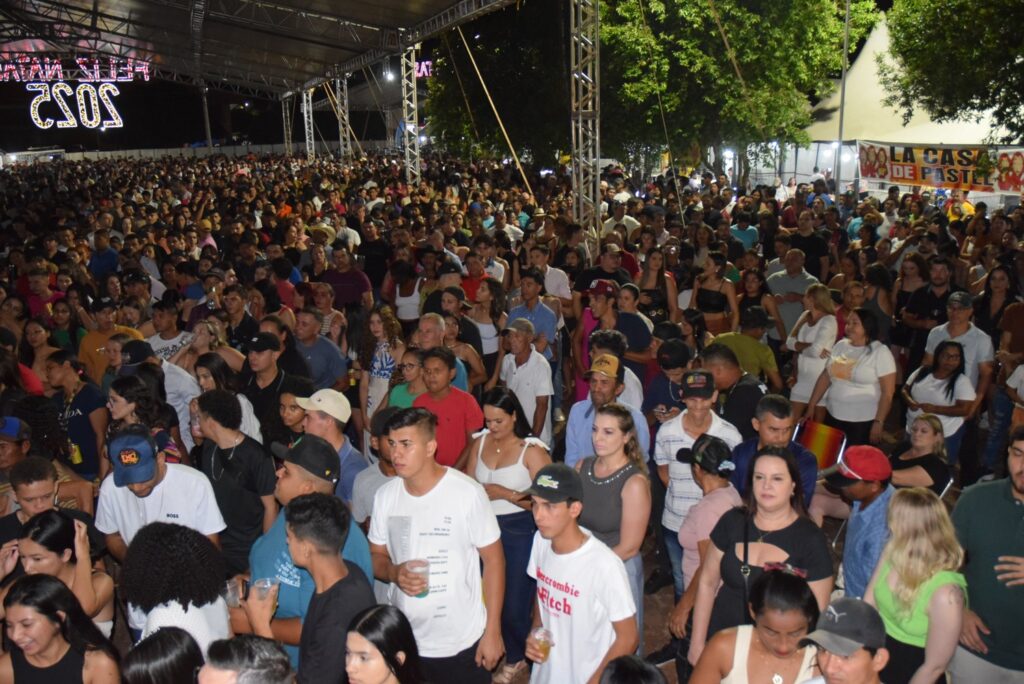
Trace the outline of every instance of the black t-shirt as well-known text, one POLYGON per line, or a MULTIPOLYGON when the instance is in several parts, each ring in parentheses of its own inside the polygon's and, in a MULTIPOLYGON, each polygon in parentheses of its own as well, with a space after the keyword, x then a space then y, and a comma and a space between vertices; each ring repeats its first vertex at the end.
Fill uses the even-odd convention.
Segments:
MULTIPOLYGON (((68 509, 58 508, 59 512, 75 520, 79 520, 86 524, 90 547, 90 554, 93 560, 100 558, 106 553, 106 536, 95 528, 93 518, 86 513, 76 509, 68 509)), ((17 511, 0 518, 0 546, 14 540, 22 538, 24 525, 19 519, 17 511)), ((11 574, 0 580, 0 584, 5 586, 24 574, 22 563, 17 563, 11 574)))
POLYGON ((372 587, 361 570, 353 563, 346 563, 349 574, 324 592, 312 596, 302 626, 299 648, 299 667, 297 675, 297 684, 343 684, 348 682, 345 667, 346 639, 349 626, 354 616, 363 610, 376 604, 372 587))
POLYGON ((211 482, 217 502, 225 520, 226 528, 220 535, 221 547, 231 576, 248 570, 248 557, 252 544, 263 533, 264 507, 260 497, 273 495, 276 481, 274 462, 271 455, 260 443, 246 435, 236 447, 221 449, 210 439, 205 440, 199 455, 199 467, 211 482))
POLYGON ((290 393, 299 396, 304 392, 298 378, 280 369, 277 376, 265 388, 260 388, 255 375, 250 371, 247 379, 243 380, 242 392, 250 401, 253 406, 253 412, 261 426, 261 432, 264 444, 271 444, 276 441, 287 443, 288 431, 281 420, 279 408, 281 394, 290 393))
POLYGON ((576 279, 573 289, 578 292, 586 293, 590 288, 593 281, 602 279, 615 281, 620 286, 633 282, 629 275, 624 269, 620 268, 615 271, 610 273, 598 266, 582 271, 576 279))
POLYGON ((949 483, 951 475, 950 468, 944 460, 935 454, 931 454, 913 459, 902 460, 898 457, 911 449, 910 441, 904 441, 895 448, 890 459, 893 471, 905 470, 916 467, 922 467, 933 481, 929 488, 937 494, 941 496, 945 487, 949 483))
POLYGON ((391 249, 383 239, 372 241, 363 241, 356 250, 356 254, 364 258, 363 271, 370 281, 374 288, 380 288, 387 273, 389 260, 391 256, 391 249))
POLYGON ((246 312, 238 325, 234 327, 228 326, 226 331, 228 339, 229 345, 234 348, 245 353, 246 346, 250 341, 254 337, 259 333, 259 325, 255 318, 246 312))
POLYGON ((719 416, 733 425, 740 433, 744 441, 755 437, 757 433, 753 426, 751 421, 754 417, 757 404, 767 392, 767 387, 758 377, 745 372, 733 387, 725 391, 719 391, 718 403, 716 408, 719 416))
MULTIPOLYGON (((741 572, 744 526, 748 525, 747 538, 749 544, 759 541, 776 546, 788 554, 787 563, 806 572, 807 581, 812 582, 833 576, 833 568, 828 543, 822 531, 809 518, 801 517, 787 527, 780 530, 764 533, 755 527, 751 517, 744 508, 736 508, 725 513, 713 529, 710 538, 715 547, 723 552, 720 569, 723 583, 715 599, 707 635, 708 640, 720 630, 749 623, 749 613, 744 601, 744 578, 741 572)), ((751 566, 748 581, 751 587, 764 571, 761 566, 751 566)))
POLYGON ((806 258, 804 267, 807 272, 822 281, 828 274, 821 274, 821 265, 820 258, 829 256, 829 251, 828 244, 818 234, 814 233, 808 236, 804 236, 798 233, 794 233, 791 237, 791 248, 803 250, 806 258))

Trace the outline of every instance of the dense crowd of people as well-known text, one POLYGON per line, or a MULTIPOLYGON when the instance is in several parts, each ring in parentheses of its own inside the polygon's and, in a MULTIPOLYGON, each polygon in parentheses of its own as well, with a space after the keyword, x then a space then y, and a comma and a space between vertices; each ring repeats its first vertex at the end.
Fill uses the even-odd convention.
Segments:
POLYGON ((960 192, 893 186, 874 195, 845 191, 820 172, 805 182, 740 188, 709 172, 639 183, 610 166, 602 176, 601 222, 585 227, 574 218, 570 178, 562 171, 522 179, 507 165, 427 155, 419 185, 408 185, 400 164, 381 155, 353 162, 272 157, 87 161, 15 165, 0 172, 0 235, 6 266, 0 292, 0 592, 7 637, 0 660, 0 682, 62 682, 487 683, 662 682, 671 663, 680 682, 870 684, 1024 682, 1024 415, 1024 207, 990 208, 960 192), (653 615, 644 597, 672 589, 669 614, 653 615))

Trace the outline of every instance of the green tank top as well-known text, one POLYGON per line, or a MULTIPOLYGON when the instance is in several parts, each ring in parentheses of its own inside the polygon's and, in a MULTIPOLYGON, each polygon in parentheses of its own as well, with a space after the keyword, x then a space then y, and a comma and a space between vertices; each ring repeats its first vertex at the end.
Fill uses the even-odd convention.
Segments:
POLYGON ((929 621, 927 610, 933 593, 939 588, 948 584, 954 584, 961 588, 966 599, 966 579, 961 573, 950 571, 940 571, 920 587, 911 610, 909 614, 901 611, 894 595, 887 581, 892 566, 887 561, 881 568, 877 582, 874 588, 874 599, 878 610, 885 624, 887 635, 903 643, 922 648, 926 645, 929 621))

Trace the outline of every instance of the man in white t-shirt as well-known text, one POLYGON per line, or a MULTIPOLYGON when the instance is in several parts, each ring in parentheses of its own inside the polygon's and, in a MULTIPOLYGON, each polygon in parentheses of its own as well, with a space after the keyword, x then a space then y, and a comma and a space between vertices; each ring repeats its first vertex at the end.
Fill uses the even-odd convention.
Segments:
POLYGON ((702 498, 703 492, 693 479, 691 465, 677 461, 676 455, 680 448, 692 448, 696 439, 705 433, 722 438, 732 450, 743 440, 737 428, 712 411, 718 397, 712 374, 708 371, 688 371, 683 375, 680 395, 687 408, 678 417, 662 424, 656 436, 654 456, 660 478, 667 488, 662 523, 666 549, 672 568, 675 593, 677 603, 685 588, 682 584, 682 549, 678 541, 679 530, 690 508, 702 498))
POLYGON ((508 322, 502 334, 508 340, 509 352, 503 356, 500 371, 500 381, 518 397, 526 417, 531 425, 533 434, 537 436, 546 444, 551 444, 551 413, 548 409, 553 390, 551 366, 541 353, 537 351, 533 344, 535 332, 533 324, 525 318, 519 318, 508 322))
POLYGON ((548 653, 544 654, 533 631, 526 641, 526 656, 535 663, 530 678, 531 684, 595 683, 610 660, 633 653, 640 641, 634 615, 636 611, 623 562, 611 549, 579 525, 578 520, 584 506, 582 481, 577 471, 561 462, 542 467, 526 493, 532 497, 532 511, 537 527, 527 571, 537 582, 537 608, 534 613, 533 629, 544 626, 551 634, 548 653))
POLYGON ((156 334, 146 339, 156 355, 165 361, 170 361, 173 356, 192 341, 192 334, 178 330, 178 312, 176 306, 172 303, 161 300, 153 304, 152 311, 152 323, 156 334))
POLYGON ((971 323, 974 310, 972 296, 966 292, 961 291, 950 294, 946 304, 947 308, 948 322, 931 329, 928 334, 922 366, 931 366, 934 362, 933 354, 939 343, 946 340, 951 340, 960 343, 963 349, 965 371, 976 391, 976 398, 969 417, 975 414, 986 394, 994 373, 994 352, 992 339, 989 335, 971 323))
MULTIPOLYGON (((144 426, 134 424, 116 435, 108 444, 108 452, 113 468, 113 476, 105 479, 100 488, 94 527, 106 535, 107 548, 116 560, 123 562, 129 544, 141 528, 152 522, 173 523, 191 528, 205 535, 219 546, 219 533, 227 527, 218 507, 213 489, 209 481, 201 471, 184 465, 165 463, 164 456, 144 426)), ((130 607, 129 620, 132 629, 141 630, 145 623, 145 614, 130 607)))
POLYGON ((424 408, 407 408, 393 415, 385 429, 397 478, 381 486, 375 497, 368 535, 375 574, 379 580, 391 583, 388 601, 408 617, 419 647, 423 672, 427 680, 490 684, 491 674, 504 653, 501 628, 505 565, 497 521, 482 485, 459 471, 439 465, 434 458, 437 450, 437 418, 424 408), (416 572, 423 564, 410 561, 427 561, 427 572, 416 572))

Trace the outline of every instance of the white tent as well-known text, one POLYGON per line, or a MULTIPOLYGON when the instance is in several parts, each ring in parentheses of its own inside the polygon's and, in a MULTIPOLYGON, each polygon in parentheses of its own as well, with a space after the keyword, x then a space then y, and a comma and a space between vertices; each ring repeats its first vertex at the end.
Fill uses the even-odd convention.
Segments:
MULTIPOLYGON (((843 136, 844 141, 869 140, 893 143, 945 145, 967 145, 983 143, 992 132, 992 119, 988 112, 976 120, 939 123, 934 121, 922 110, 916 110, 908 123, 904 125, 901 112, 883 104, 886 92, 878 74, 877 55, 888 53, 890 37, 886 22, 883 18, 873 29, 861 51, 847 72, 846 101, 843 136)), ((812 141, 827 142, 839 140, 839 116, 840 92, 838 88, 833 94, 819 103, 812 112, 815 122, 806 129, 812 141)))

